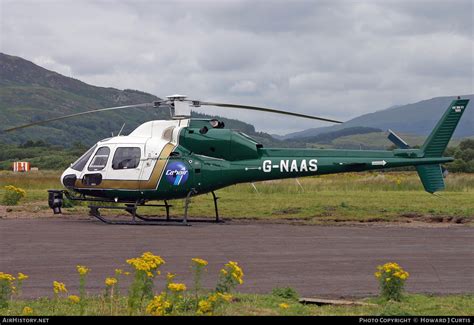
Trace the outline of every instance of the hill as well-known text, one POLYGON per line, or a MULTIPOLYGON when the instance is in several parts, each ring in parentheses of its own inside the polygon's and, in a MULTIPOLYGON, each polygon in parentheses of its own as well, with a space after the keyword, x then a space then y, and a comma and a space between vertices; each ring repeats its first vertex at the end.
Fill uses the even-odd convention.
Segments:
MULTIPOLYGON (((346 128, 359 127, 370 127, 385 130, 391 129, 398 133, 408 134, 426 137, 431 131, 455 96, 438 97, 411 104, 400 106, 396 106, 383 110, 359 116, 342 124, 328 127, 316 128, 309 129, 299 132, 288 134, 282 139, 293 139, 313 137, 323 133, 338 131, 346 128)), ((471 102, 459 124, 454 135, 455 138, 469 137, 474 135, 474 107, 474 95, 466 95, 460 97, 471 99, 471 102)))
POLYGON ((329 144, 333 142, 339 138, 344 137, 357 135, 377 132, 381 132, 382 130, 376 128, 364 127, 351 127, 329 132, 320 133, 314 136, 308 137, 303 137, 295 139, 296 140, 308 143, 329 144))
MULTIPOLYGON (((127 89, 123 90, 93 86, 80 81, 43 68, 22 58, 0 53, 0 130, 10 127, 25 124, 31 122, 98 108, 152 102, 160 97, 136 90, 127 89)), ((123 134, 127 134, 144 122, 154 119, 169 119, 169 112, 164 109, 143 109, 119 110, 90 115, 85 118, 76 118, 48 124, 1 135, 0 142, 18 144, 41 140, 51 145, 70 146, 76 142, 80 142, 88 146, 119 131, 125 122, 123 134)), ((228 127, 240 130, 268 144, 276 141, 269 134, 257 132, 252 125, 240 121, 229 119, 223 119, 228 127)), ((210 117, 200 114, 193 114, 197 117, 210 117)))
MULTIPOLYGON (((46 69, 21 58, 0 53, 0 129, 58 116, 99 108, 149 102, 160 99, 157 96, 136 90, 122 90, 111 88, 93 86, 76 79, 70 78, 46 69)), ((413 145, 422 143, 453 97, 439 97, 403 106, 394 106, 385 110, 360 116, 341 125, 307 130, 282 137, 256 131, 254 126, 237 120, 219 117, 228 127, 245 132, 267 147, 325 147, 348 148, 369 148, 384 149, 391 145, 382 131, 390 128, 407 138, 408 142, 413 145)), ((143 122, 153 119, 168 119, 170 114, 165 110, 151 109, 129 109, 100 113, 83 118, 71 119, 1 135, 0 142, 8 144, 23 144, 28 142, 41 140, 50 145, 71 146, 79 143, 88 146, 103 138, 109 137, 112 133, 116 134, 125 122, 123 134, 127 134, 143 122)), ((455 137, 474 136, 474 108, 469 108, 456 131, 455 137)), ((193 113, 193 116, 211 118, 216 116, 193 113)), ((474 100, 474 95, 464 96, 474 100)))

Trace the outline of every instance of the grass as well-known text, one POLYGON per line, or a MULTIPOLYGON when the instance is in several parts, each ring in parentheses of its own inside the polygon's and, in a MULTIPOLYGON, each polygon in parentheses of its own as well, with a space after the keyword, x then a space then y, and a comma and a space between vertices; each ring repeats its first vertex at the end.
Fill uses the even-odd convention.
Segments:
MULTIPOLYGON (((322 306, 304 305, 294 300, 281 298, 270 294, 265 295, 259 294, 235 294, 232 302, 219 306, 214 314, 219 315, 300 315, 304 316, 315 315, 340 315, 355 316, 359 315, 388 316, 424 315, 437 316, 468 316, 474 314, 474 295, 462 295, 432 296, 416 294, 406 295, 401 302, 390 301, 386 302, 376 298, 368 298, 363 301, 372 305, 364 306, 340 306, 328 305, 322 306), (289 305, 287 309, 280 307, 282 303, 289 305)), ((32 315, 50 316, 55 315, 80 315, 79 306, 65 299, 56 300, 48 298, 40 298, 33 300, 13 300, 8 308, 0 309, 0 315, 7 316, 15 316, 22 315, 23 309, 26 305, 34 310, 32 315)), ((112 305, 101 297, 89 297, 86 302, 85 315, 128 315, 127 298, 123 296, 116 299, 112 305)), ((192 312, 183 312, 184 315, 192 315, 192 312)))
MULTIPOLYGON (((232 186, 218 191, 221 216, 225 218, 303 221, 310 224, 343 222, 398 221, 416 218, 421 221, 446 220, 474 223, 474 174, 451 174, 446 180, 447 190, 438 197, 425 193, 416 174, 411 172, 392 172, 388 173, 368 173, 320 176, 299 179, 301 186, 294 180, 275 181, 256 183, 257 193, 249 183, 232 186)), ((385 302, 377 298, 369 298, 362 300, 372 305, 362 306, 303 305, 292 299, 270 294, 235 294, 232 302, 222 305, 215 311, 215 315, 358 315, 389 316, 418 315, 468 316, 474 314, 474 294, 460 295, 434 296, 408 293, 401 302, 385 302), (283 303, 288 304, 288 308, 279 307, 283 303)), ((60 171, 42 171, 37 173, 17 174, 9 172, 0 172, 0 199, 3 194, 2 186, 13 185, 27 190, 27 196, 20 205, 12 208, 13 212, 23 212, 31 216, 41 213, 51 215, 47 203, 47 189, 60 188, 59 179, 60 171)), ((8 308, 0 309, 0 315, 21 315, 25 306, 31 307, 34 315, 78 315, 81 308, 64 298, 56 300, 50 298, 26 299, 15 297, 8 308)), ((100 296, 91 296, 86 299, 85 315, 128 315, 127 299, 124 295, 115 300, 113 307, 100 296)), ((191 209, 191 216, 212 216, 213 204, 211 195, 194 197, 191 209)), ((88 215, 86 206, 80 205, 64 210, 68 214, 88 215)), ((175 200, 173 210, 175 216, 182 213, 183 200, 175 200)), ((143 213, 152 213, 149 207, 143 213)))
MULTIPOLYGON (((293 179, 255 183, 256 190, 249 184, 239 184, 218 191, 220 213, 222 217, 236 219, 254 219, 299 221, 311 224, 342 222, 405 221, 415 219, 421 221, 447 221, 459 223, 467 223, 474 222, 474 174, 450 174, 446 180, 446 190, 437 196, 430 195, 424 191, 416 173, 412 172, 392 172, 390 173, 354 173, 303 178, 299 179, 301 186, 293 179)), ((27 196, 18 207, 13 207, 13 211, 24 211, 33 213, 47 210, 47 189, 60 188, 59 179, 60 173, 55 171, 43 171, 25 174, 0 172, 0 198, 3 194, 2 186, 13 185, 27 190, 27 196)), ((190 216, 213 216, 213 203, 211 194, 194 197, 190 211, 190 216)), ((183 200, 173 201, 172 215, 181 216, 183 209, 183 200)), ((86 213, 86 205, 80 205, 69 209, 63 209, 68 213, 86 213)), ((155 214, 163 212, 143 207, 139 212, 146 214, 155 214)))

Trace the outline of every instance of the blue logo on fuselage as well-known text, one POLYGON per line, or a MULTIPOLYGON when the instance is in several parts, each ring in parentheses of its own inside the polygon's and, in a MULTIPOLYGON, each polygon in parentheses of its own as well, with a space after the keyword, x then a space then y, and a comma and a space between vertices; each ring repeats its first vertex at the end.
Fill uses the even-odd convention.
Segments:
POLYGON ((171 184, 175 186, 178 186, 185 183, 187 180, 189 176, 189 172, 186 166, 183 162, 173 162, 169 164, 168 165, 165 174, 166 180, 171 184))

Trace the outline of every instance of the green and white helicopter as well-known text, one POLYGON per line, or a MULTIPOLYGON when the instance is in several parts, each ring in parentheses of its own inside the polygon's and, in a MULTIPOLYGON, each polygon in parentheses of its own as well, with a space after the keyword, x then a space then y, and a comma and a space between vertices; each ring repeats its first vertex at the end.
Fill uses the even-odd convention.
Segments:
POLYGON ((45 123, 99 112, 138 107, 170 108, 171 119, 150 121, 139 126, 127 136, 117 136, 100 141, 63 172, 61 180, 66 190, 49 190, 49 204, 55 213, 61 213, 64 195, 71 200, 90 201, 91 216, 110 224, 175 224, 188 225, 188 205, 192 196, 208 193, 213 193, 216 221, 220 221, 218 212, 216 190, 235 184, 241 183, 347 172, 357 172, 407 166, 415 166, 426 191, 432 193, 444 189, 442 164, 454 161, 451 157, 442 156, 469 101, 458 98, 453 100, 440 120, 421 148, 414 149, 394 133, 390 131, 389 139, 399 148, 392 150, 356 150, 265 148, 246 134, 228 129, 220 120, 191 118, 191 109, 195 107, 208 106, 254 110, 338 123, 342 122, 324 118, 268 108, 191 100, 182 95, 173 95, 157 102, 99 109, 31 123, 3 131, 7 132, 45 123), (132 215, 132 221, 120 221, 108 219, 101 215, 99 209, 124 209, 132 215), (168 200, 185 198, 184 218, 170 218, 168 200), (166 207, 166 218, 140 216, 136 211, 141 206, 166 207), (150 201, 163 201, 165 204, 149 204, 150 201), (102 204, 115 201, 116 205, 102 204))

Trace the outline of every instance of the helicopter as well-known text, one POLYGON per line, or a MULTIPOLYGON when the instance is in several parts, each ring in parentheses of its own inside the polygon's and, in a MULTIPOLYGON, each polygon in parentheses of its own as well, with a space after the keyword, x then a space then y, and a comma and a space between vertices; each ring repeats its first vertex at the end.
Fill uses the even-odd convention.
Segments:
MULTIPOLYGON (((188 210, 191 197, 208 193, 213 195, 216 222, 222 222, 219 216, 216 191, 228 186, 241 183, 349 172, 358 172, 408 166, 414 166, 426 191, 431 194, 444 189, 444 170, 440 165, 454 161, 452 157, 442 156, 470 100, 458 98, 453 100, 421 148, 412 148, 399 136, 389 129, 389 138, 397 148, 392 150, 360 150, 285 148, 266 148, 246 134, 226 128, 224 122, 214 119, 191 118, 191 110, 196 107, 211 106, 252 110, 336 123, 343 122, 326 118, 263 107, 191 100, 184 95, 175 94, 155 102, 90 110, 2 130, 8 132, 55 121, 101 112, 123 109, 150 107, 157 109, 169 107, 171 119, 147 121, 139 126, 127 136, 120 135, 99 141, 61 174, 61 182, 66 189, 48 190, 48 204, 55 214, 61 214, 65 196, 69 200, 90 202, 90 215, 107 224, 160 225, 189 225, 188 210), (143 216, 137 213, 137 209, 144 206, 165 207, 166 218, 143 216), (131 215, 131 221, 109 219, 99 212, 103 209, 122 209, 131 215), (185 199, 183 218, 170 218, 170 200, 185 199), (151 201, 163 201, 163 204, 150 204, 151 201)), ((210 221, 207 219, 197 219, 193 222, 210 221)))

